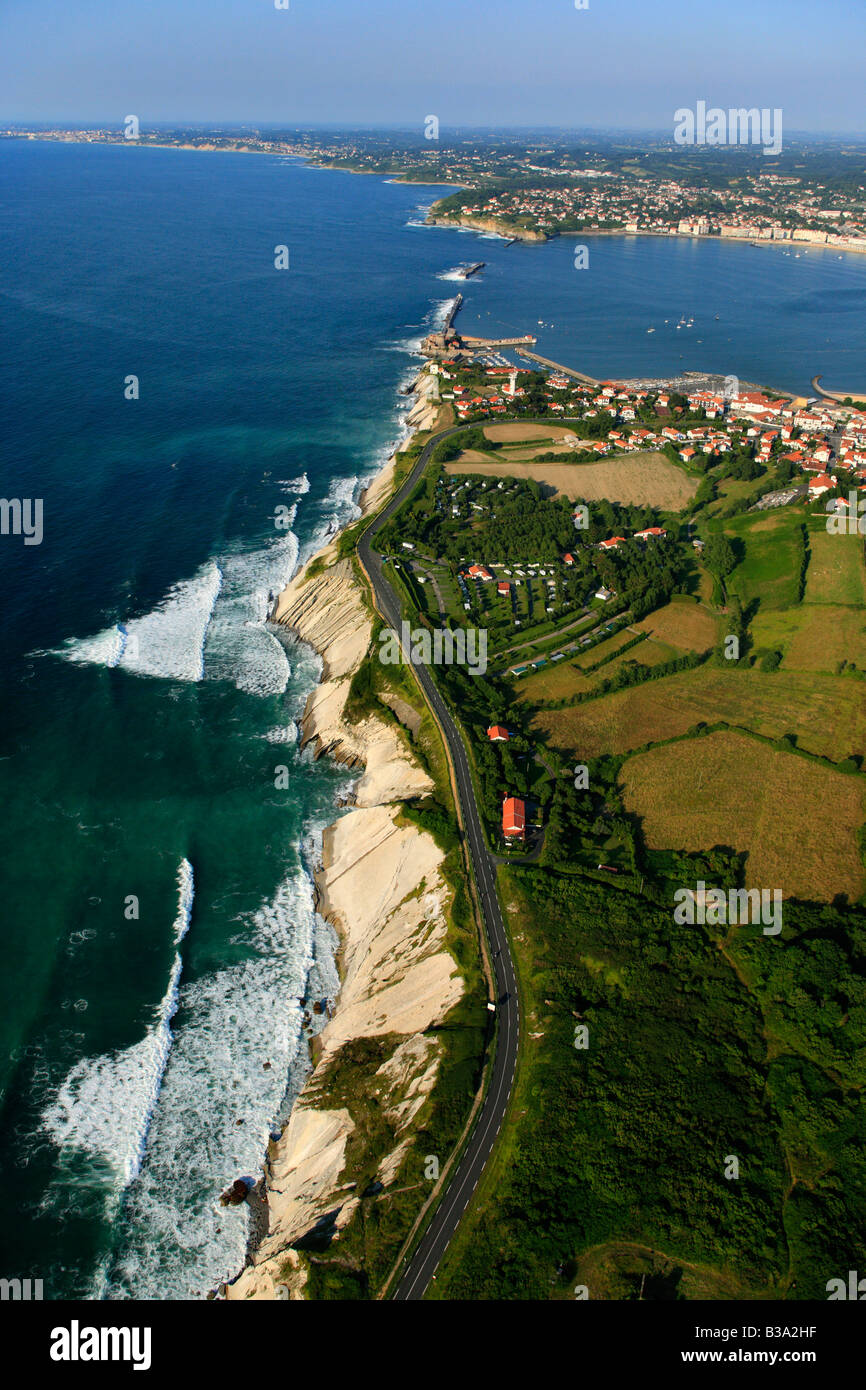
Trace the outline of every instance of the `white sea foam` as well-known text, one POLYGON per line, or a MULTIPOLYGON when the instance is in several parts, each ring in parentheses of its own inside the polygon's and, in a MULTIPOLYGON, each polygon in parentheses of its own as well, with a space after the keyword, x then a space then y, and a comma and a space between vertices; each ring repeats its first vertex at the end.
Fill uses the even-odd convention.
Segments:
MULTIPOLYGON (((299 555, 298 537, 291 529, 257 550, 231 552, 207 563, 193 578, 176 585, 152 612, 84 639, 72 639, 53 653, 75 663, 118 667, 134 674, 182 681, 229 680, 245 692, 266 696, 283 692, 291 674, 284 646, 266 623, 271 603, 296 571, 299 555)), ((298 504, 289 508, 286 525, 293 526, 298 504)))
MULTIPOLYGON (((431 223, 415 217, 407 220, 404 226, 410 228, 422 228, 428 231, 450 231, 464 234, 475 235, 474 229, 468 227, 437 223, 431 223)), ((421 208, 415 212, 425 212, 425 220, 430 208, 425 209, 421 208)))
POLYGON ((126 639, 125 630, 118 625, 89 638, 71 642, 61 653, 71 661, 84 664, 96 664, 112 667, 118 666, 124 647, 126 639))
POLYGON ((429 317, 434 329, 440 329, 444 323, 449 313, 453 308, 456 301, 456 297, 452 297, 448 299, 434 302, 429 317))
MULTIPOLYGON (((440 330, 448 314, 455 302, 455 296, 444 300, 431 300, 429 308, 423 319, 423 330, 419 335, 404 339, 396 339, 384 345, 384 350, 409 354, 413 356, 420 356, 423 341, 430 331, 440 330)), ((450 273, 438 276, 439 280, 452 278, 450 273)), ((417 371, 413 371, 410 381, 417 375, 417 371)))
POLYGON ((403 339, 396 339, 384 345, 382 350, 420 357, 423 340, 427 332, 409 338, 403 339))
MULTIPOLYGON (((258 1178, 273 1123, 288 1112, 309 1069, 300 997, 308 993, 310 971, 318 951, 333 953, 334 941, 314 912, 312 881, 301 867, 281 884, 272 901, 238 924, 236 944, 249 958, 186 986, 181 993, 185 1024, 172 1051, 140 1176, 129 1192, 120 1237, 120 1251, 108 1290, 110 1298, 185 1298, 201 1296, 221 1281, 235 1276, 243 1266, 248 1235, 247 1208, 222 1209, 218 1195, 239 1176, 258 1178)), ((333 966, 323 959, 315 986, 317 990, 336 988, 333 966)))
MULTIPOLYGON (((61 1149, 79 1149, 105 1160, 115 1173, 114 1202, 140 1171, 149 1132, 173 1040, 170 1023, 177 1009, 182 957, 177 949, 165 993, 157 1009, 157 1017, 140 1041, 126 1050, 93 1058, 82 1058, 71 1070, 41 1119, 53 1142, 61 1149)), ((194 877, 190 861, 183 859, 178 870, 178 907, 174 925, 174 944, 179 947, 189 927, 194 897, 194 877)))
POLYGON ((266 741, 272 744, 297 744, 299 736, 299 729, 294 720, 290 720, 287 725, 273 728, 265 732, 262 736, 266 741))
MULTIPOLYGON (((224 577, 223 589, 207 634, 204 668, 206 678, 232 681, 238 688, 252 694, 273 695, 285 691, 291 672, 285 649, 279 639, 267 625, 267 617, 273 600, 289 581, 296 569, 299 556, 299 542, 294 532, 290 531, 256 552, 240 552, 222 558, 224 577)), ((295 520, 291 511, 289 521, 295 520)))
POLYGON ((222 575, 217 562, 209 561, 192 579, 176 584, 152 612, 106 630, 90 638, 70 640, 55 653, 74 663, 118 667, 139 674, 185 681, 199 681, 203 675, 203 652, 206 633, 221 587, 222 575))
POLYGON ((358 474, 347 477, 332 479, 327 494, 318 504, 318 525, 304 545, 299 557, 300 565, 305 564, 329 540, 362 514, 356 499, 363 487, 363 480, 358 474))
POLYGON ((281 487, 285 493, 300 496, 309 492, 311 484, 305 471, 304 473, 297 478, 293 479, 277 479, 277 485, 281 487))

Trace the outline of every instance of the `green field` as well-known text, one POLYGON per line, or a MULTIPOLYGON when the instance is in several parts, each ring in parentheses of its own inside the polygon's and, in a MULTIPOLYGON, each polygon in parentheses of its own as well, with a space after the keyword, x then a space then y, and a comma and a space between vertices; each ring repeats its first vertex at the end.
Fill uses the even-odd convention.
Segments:
POLYGON ((636 625, 638 630, 646 631, 652 639, 683 651, 703 652, 713 647, 718 637, 718 622, 714 614, 706 605, 697 603, 690 597, 676 595, 670 603, 655 611, 636 625))
POLYGON ((724 844, 746 854, 745 886, 780 888, 785 895, 812 901, 831 901, 842 893, 852 902, 860 899, 864 885, 864 865, 857 846, 857 834, 864 820, 865 777, 840 773, 734 732, 721 732, 656 748, 627 760, 620 773, 626 808, 640 817, 645 841, 650 848, 701 850, 724 844), (827 837, 824 811, 833 805, 833 836, 827 837))
POLYGON ((839 671, 846 665, 866 670, 866 567, 864 563, 862 538, 854 536, 828 534, 822 520, 810 525, 808 562, 803 603, 783 608, 769 608, 762 602, 752 624, 752 636, 755 649, 781 651, 785 670, 839 671))
POLYGON ((805 750, 839 762, 851 754, 866 755, 866 701, 860 680, 817 673, 784 672, 764 673, 753 669, 733 670, 708 666, 679 673, 564 710, 539 712, 532 723, 554 746, 594 757, 607 752, 619 753, 684 734, 697 723, 724 721, 773 738, 794 733, 805 750))
POLYGON ((724 533, 745 556, 727 579, 728 590, 739 597, 745 607, 757 600, 762 611, 772 608, 786 608, 798 602, 803 553, 803 515, 789 508, 772 512, 749 513, 724 522, 724 533))
POLYGON ((707 517, 717 517, 733 503, 750 497, 760 485, 756 479, 744 480, 727 478, 718 485, 718 498, 707 506, 705 513, 707 517))
POLYGON ((590 1300, 826 1298, 826 1280, 859 1259, 866 1123, 857 1092, 847 1096, 837 1077, 861 1074, 862 1021, 846 1021, 832 1002, 840 990, 860 1000, 862 988, 852 962, 833 945, 843 920, 830 909, 788 909, 784 950, 760 938, 736 960, 701 928, 676 925, 669 907, 615 887, 542 869, 500 869, 501 894, 510 923, 523 994, 521 1056, 510 1116, 470 1208, 442 1262, 429 1296, 440 1299, 574 1299, 576 1285, 586 1286, 590 1300), (789 1007, 792 973, 809 987, 792 1029, 789 1007), (741 1181, 725 1182, 724 1165, 728 1154, 744 1154, 741 1181), (574 1046, 577 1019, 589 1029, 586 1050, 574 1046))
POLYGON ((855 605, 866 609, 866 566, 864 562, 864 543, 862 537, 844 534, 838 535, 827 533, 825 525, 809 529, 810 554, 806 577, 805 604, 855 605))

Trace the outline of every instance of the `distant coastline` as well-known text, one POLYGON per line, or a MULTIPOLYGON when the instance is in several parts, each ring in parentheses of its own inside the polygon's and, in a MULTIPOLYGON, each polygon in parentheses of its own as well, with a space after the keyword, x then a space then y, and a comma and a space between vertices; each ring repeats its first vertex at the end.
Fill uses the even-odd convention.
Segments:
MULTIPOLYGON (((671 240, 679 238, 695 241, 747 244, 757 247, 799 248, 795 255, 814 250, 829 252, 837 256, 847 254, 866 254, 866 238, 859 244, 842 246, 835 244, 788 238, 757 238, 752 234, 740 236, 628 227, 588 228, 550 231, 528 228, 493 217, 445 217, 437 214, 437 203, 432 206, 426 220, 428 225, 497 235, 511 241, 538 245, 561 238, 646 236, 671 240)), ((434 188, 446 186, 456 189, 473 187, 450 178, 438 180, 409 178, 397 170, 364 169, 330 159, 317 159, 313 151, 272 147, 270 142, 251 143, 247 142, 225 143, 154 140, 99 134, 16 131, 8 128, 0 133, 0 138, 66 144, 96 144, 159 149, 175 149, 189 152, 259 154, 298 160, 310 168, 378 177, 384 181, 405 186, 434 188)))

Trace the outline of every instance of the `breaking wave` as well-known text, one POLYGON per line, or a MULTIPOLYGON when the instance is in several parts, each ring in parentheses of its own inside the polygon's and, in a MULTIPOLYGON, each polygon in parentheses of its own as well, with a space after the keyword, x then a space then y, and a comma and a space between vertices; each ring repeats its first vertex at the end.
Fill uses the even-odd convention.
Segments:
MULTIPOLYGON (((217 1198, 238 1176, 257 1178, 274 1124, 283 1123, 310 1069, 301 999, 312 991, 316 999, 333 997, 339 985, 332 962, 336 935, 315 913, 312 879, 301 866, 281 883, 273 899, 238 925, 236 946, 247 951, 247 959, 193 982, 181 991, 185 1023, 172 1052, 140 1175, 127 1194, 115 1265, 109 1276, 107 1295, 116 1298, 199 1298, 222 1281, 234 1277, 244 1265, 248 1236, 247 1207, 222 1209, 217 1198)), ((327 1021, 325 1013, 314 1020, 317 1029, 327 1021)))
POLYGON ((137 1177, 143 1161, 151 1125, 173 1041, 171 1021, 177 1010, 182 963, 179 947, 189 928, 194 898, 193 866, 184 858, 178 868, 178 906, 173 932, 176 951, 166 991, 157 1009, 157 1017, 140 1042, 123 1051, 94 1058, 82 1058, 72 1069, 42 1117, 43 1125, 58 1148, 82 1150, 107 1162, 115 1176, 114 1199, 137 1177))
MULTIPOLYGON (((227 680, 244 692, 266 696, 283 692, 292 673, 283 645, 266 623, 273 600, 294 574, 298 564, 299 540, 292 529, 257 551, 229 553, 205 564, 194 577, 175 585, 151 613, 123 622, 85 639, 71 639, 51 654, 74 663, 119 668, 134 674, 180 681, 227 680)), ((294 525, 296 505, 288 511, 287 525, 294 525)))
POLYGON ((200 681, 203 676, 205 636, 222 583, 222 574, 215 561, 210 561, 191 579, 175 585, 151 613, 114 626, 94 636, 83 639, 71 639, 55 653, 74 663, 120 667, 140 675, 159 676, 185 681, 200 681))

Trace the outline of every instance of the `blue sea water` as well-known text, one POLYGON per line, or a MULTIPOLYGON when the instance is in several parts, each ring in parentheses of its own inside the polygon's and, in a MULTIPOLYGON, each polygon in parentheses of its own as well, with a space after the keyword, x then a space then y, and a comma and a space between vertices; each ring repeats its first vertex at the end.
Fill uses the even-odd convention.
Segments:
POLYGON ((797 260, 773 249, 632 237, 590 240, 590 270, 575 271, 573 241, 528 247, 420 224, 437 191, 317 170, 268 156, 0 141, 0 493, 44 500, 43 544, 0 536, 0 825, 4 860, 0 989, 0 1271, 43 1279, 46 1297, 198 1297, 240 1268, 247 1238, 245 1209, 221 1209, 218 1194, 239 1175, 259 1172, 269 1133, 285 1114, 307 1066, 299 998, 334 992, 333 933, 315 916, 309 868, 347 774, 298 752, 295 722, 319 673, 316 657, 265 626, 269 600, 328 532, 353 517, 356 494, 402 430, 397 390, 412 372, 414 347, 456 288, 447 271, 462 260, 486 260, 485 274, 462 285, 466 331, 537 333, 540 352, 601 376, 655 374, 695 366, 803 391, 816 370, 833 385, 866 388, 866 258, 813 252, 797 260), (274 269, 276 246, 289 246, 290 270, 274 269), (289 766, 290 791, 275 789, 275 768, 289 766), (139 400, 125 400, 124 381, 139 377, 139 400), (289 506, 290 531, 275 526, 276 509, 289 506))

